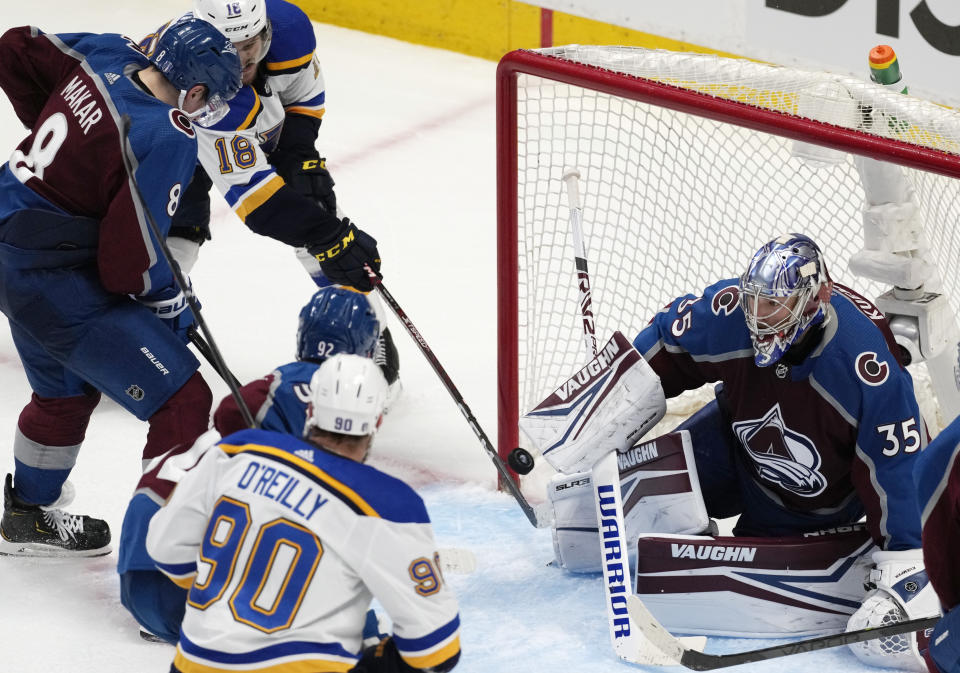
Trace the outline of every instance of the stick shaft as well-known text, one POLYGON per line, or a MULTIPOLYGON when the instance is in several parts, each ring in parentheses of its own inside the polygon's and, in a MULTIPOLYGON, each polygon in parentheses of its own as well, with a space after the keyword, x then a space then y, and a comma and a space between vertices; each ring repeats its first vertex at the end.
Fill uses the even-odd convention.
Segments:
POLYGON ((579 172, 573 169, 566 171, 563 178, 566 189, 569 211, 569 226, 574 249, 574 257, 579 295, 579 306, 582 322, 583 337, 588 354, 592 357, 596 354, 597 348, 594 316, 592 310, 592 295, 582 225, 582 209, 579 196, 579 172))
MULTIPOLYGON (((211 364, 218 373, 229 371, 206 323, 202 316, 199 303, 194 296, 192 289, 175 262, 172 254, 151 212, 136 180, 130 158, 133 154, 129 139, 131 120, 126 114, 121 117, 121 126, 123 146, 121 154, 135 198, 141 207, 153 235, 157 239, 158 245, 165 260, 172 270, 175 281, 183 294, 195 318, 196 323, 206 338, 209 355, 212 359, 211 364)), ((245 421, 251 429, 256 427, 253 417, 235 382, 223 377, 231 392, 245 421)))
POLYGON ((515 499, 532 525, 538 526, 535 512, 520 490, 502 459, 483 430, 464 399, 424 338, 403 309, 375 273, 368 267, 368 271, 382 297, 416 344, 453 399, 486 452, 491 459, 503 482, 515 499))

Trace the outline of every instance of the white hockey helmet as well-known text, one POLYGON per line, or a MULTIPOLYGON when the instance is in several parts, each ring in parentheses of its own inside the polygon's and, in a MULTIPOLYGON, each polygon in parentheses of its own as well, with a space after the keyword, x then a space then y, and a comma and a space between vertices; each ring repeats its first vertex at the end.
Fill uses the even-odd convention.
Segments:
POLYGON ((266 30, 265 39, 264 56, 269 45, 271 30, 269 19, 267 15, 265 0, 194 0, 194 14, 198 17, 211 23, 232 42, 237 43, 254 37, 266 30))
POLYGON ((310 384, 310 401, 307 412, 304 435, 314 428, 347 435, 362 436, 373 434, 379 426, 387 396, 388 385, 379 367, 373 359, 354 354, 341 354, 332 356, 323 362, 313 374, 310 384))

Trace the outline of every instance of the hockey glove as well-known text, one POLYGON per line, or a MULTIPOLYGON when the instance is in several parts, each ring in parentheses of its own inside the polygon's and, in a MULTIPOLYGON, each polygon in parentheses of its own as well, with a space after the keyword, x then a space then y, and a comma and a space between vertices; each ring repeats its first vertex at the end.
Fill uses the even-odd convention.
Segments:
POLYGON ((299 194, 316 201, 318 205, 331 214, 336 214, 336 196, 334 190, 335 182, 326 167, 326 159, 322 157, 287 156, 279 157, 275 155, 274 169, 283 179, 285 183, 299 194))
POLYGON ((392 637, 388 637, 377 644, 363 650, 360 660, 350 673, 422 673, 426 670, 432 673, 443 673, 452 669, 458 661, 460 652, 437 666, 426 669, 415 668, 405 662, 397 649, 392 637))
MULTIPOLYGON (((170 286, 159 292, 144 298, 136 298, 139 302, 148 308, 170 328, 185 344, 189 342, 188 328, 195 323, 195 317, 182 291, 175 286, 170 286)), ((200 306, 199 301, 195 298, 198 307, 200 306)))
MULTIPOLYGON (((926 573, 920 549, 896 551, 873 551, 872 558, 876 566, 870 572, 866 585, 868 592, 861 606, 850 618, 847 625, 847 631, 858 630, 913 619, 940 615, 939 601, 926 573)), ((873 666, 923 671, 926 667, 918 648, 916 633, 873 639, 849 646, 859 660, 873 666)))
POLYGON ((325 276, 333 283, 350 286, 363 292, 372 291, 375 284, 370 278, 365 266, 369 266, 376 274, 380 268, 380 258, 375 239, 352 224, 348 218, 343 218, 341 225, 333 238, 307 246, 308 251, 318 262, 325 276))

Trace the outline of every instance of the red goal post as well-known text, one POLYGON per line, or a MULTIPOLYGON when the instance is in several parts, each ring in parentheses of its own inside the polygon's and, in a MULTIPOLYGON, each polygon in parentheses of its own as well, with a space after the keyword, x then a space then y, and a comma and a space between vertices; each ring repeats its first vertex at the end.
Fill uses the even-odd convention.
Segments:
POLYGON ((820 242, 834 277, 874 299, 890 286, 851 275, 845 264, 863 245, 861 217, 864 195, 851 153, 901 165, 916 194, 928 249, 939 275, 930 288, 947 294, 956 316, 960 294, 960 234, 954 231, 960 218, 960 113, 885 89, 866 80, 714 56, 635 48, 575 46, 513 51, 502 58, 497 71, 498 291, 498 451, 503 457, 522 444, 516 420, 584 363, 572 250, 561 174, 570 167, 580 171, 583 222, 599 343, 619 329, 630 338, 668 301, 725 277, 734 277, 758 245, 781 232, 802 231, 820 242))

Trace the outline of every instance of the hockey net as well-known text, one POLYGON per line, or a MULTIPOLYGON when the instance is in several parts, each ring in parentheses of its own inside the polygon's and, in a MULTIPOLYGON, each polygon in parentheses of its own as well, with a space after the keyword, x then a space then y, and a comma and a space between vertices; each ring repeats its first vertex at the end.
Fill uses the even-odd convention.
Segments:
POLYGON ((850 152, 900 164, 915 188, 931 256, 938 268, 942 290, 957 315, 960 277, 955 270, 960 250, 960 120, 958 112, 854 78, 706 55, 622 47, 571 46, 511 53, 503 58, 498 69, 498 330, 499 450, 502 456, 524 442, 517 429, 517 416, 533 407, 588 359, 584 349, 563 174, 568 167, 579 170, 586 255, 589 267, 597 338, 602 344, 617 328, 631 339, 661 307, 680 295, 696 293, 719 279, 737 276, 759 245, 782 232, 801 231, 821 244, 833 277, 873 299, 890 287, 850 274, 847 260, 863 246, 861 213, 865 195, 850 152))

